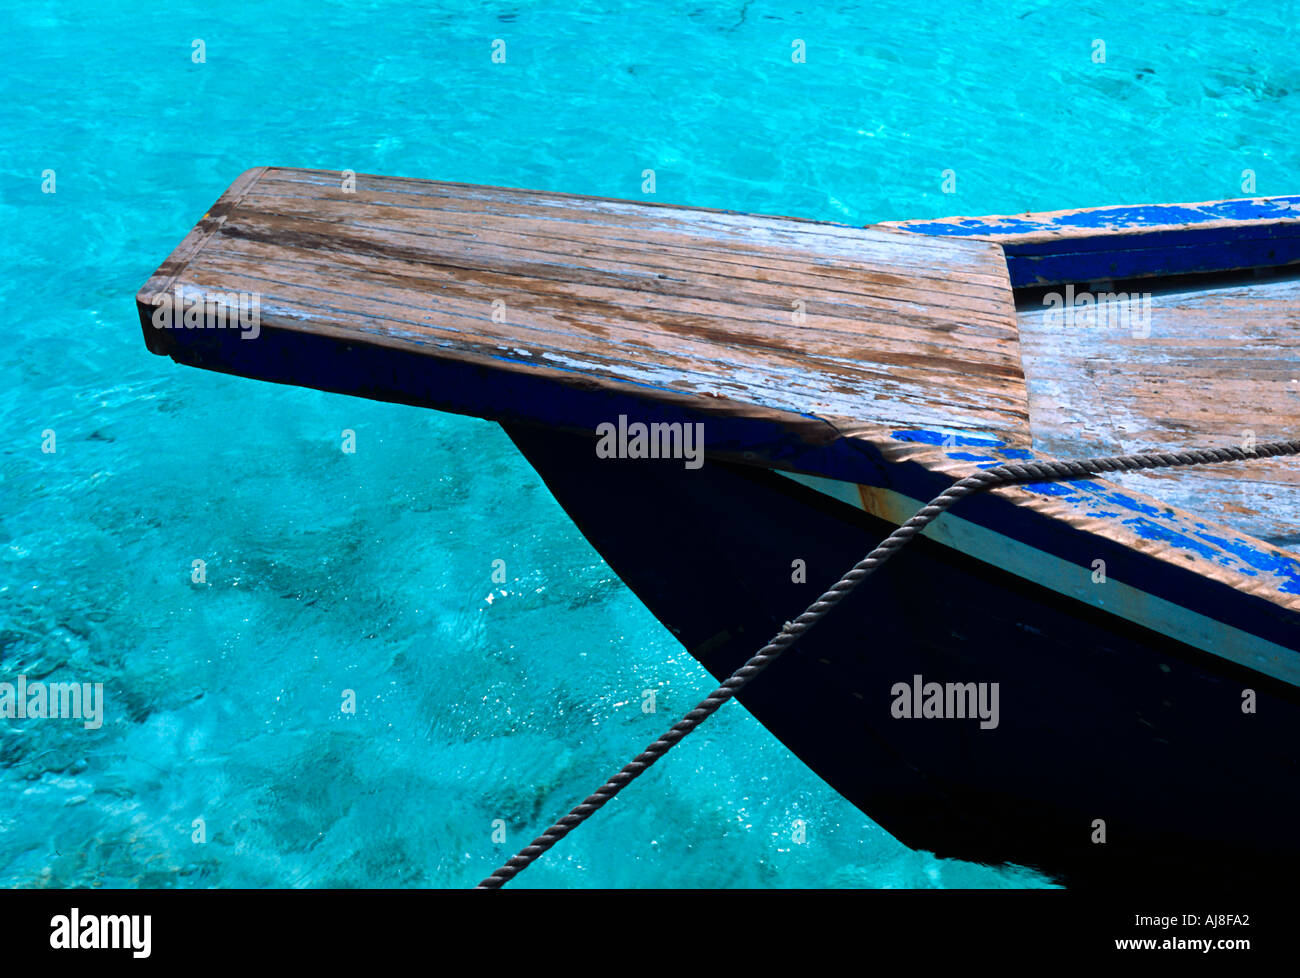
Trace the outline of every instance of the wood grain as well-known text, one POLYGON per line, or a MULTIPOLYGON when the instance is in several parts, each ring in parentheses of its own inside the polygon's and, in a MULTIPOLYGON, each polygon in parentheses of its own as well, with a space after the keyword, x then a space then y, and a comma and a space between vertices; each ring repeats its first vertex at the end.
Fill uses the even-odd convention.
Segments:
MULTIPOLYGON (((989 432, 1024 444, 1028 416, 1010 288, 1000 250, 994 245, 782 218, 510 189, 361 175, 348 193, 338 172, 267 168, 244 175, 139 294, 146 307, 177 286, 187 295, 248 292, 261 296, 262 329, 328 332, 364 343, 398 343, 437 358, 536 371, 574 385, 634 385, 735 404, 738 410, 810 415, 871 426, 934 425, 989 432)), ((182 356, 188 333, 169 329, 150 337, 151 349, 182 356)))
MULTIPOLYGON (((1300 431, 1300 278, 1285 278, 1191 291, 1168 290, 1151 295, 1149 337, 1134 336, 1134 330, 1070 324, 1044 307, 1022 309, 1019 316, 1035 448, 1061 456, 1120 453, 1291 439, 1300 431)), ((1300 468, 1291 457, 1231 465, 1114 476, 1111 480, 1280 546, 1300 548, 1300 468)))

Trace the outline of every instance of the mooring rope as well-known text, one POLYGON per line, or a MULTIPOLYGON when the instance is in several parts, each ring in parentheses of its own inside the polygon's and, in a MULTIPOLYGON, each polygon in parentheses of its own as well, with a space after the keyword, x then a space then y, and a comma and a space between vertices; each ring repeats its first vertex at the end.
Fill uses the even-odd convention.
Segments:
POLYGON ((767 668, 870 575, 952 505, 965 496, 999 487, 1024 483, 1072 480, 1100 473, 1228 462, 1300 454, 1300 440, 1262 444, 1252 449, 1226 448, 1115 456, 1079 460, 1006 463, 980 471, 957 482, 918 511, 843 576, 793 621, 786 622, 781 631, 698 705, 587 798, 477 886, 476 890, 501 888, 605 804, 767 668))

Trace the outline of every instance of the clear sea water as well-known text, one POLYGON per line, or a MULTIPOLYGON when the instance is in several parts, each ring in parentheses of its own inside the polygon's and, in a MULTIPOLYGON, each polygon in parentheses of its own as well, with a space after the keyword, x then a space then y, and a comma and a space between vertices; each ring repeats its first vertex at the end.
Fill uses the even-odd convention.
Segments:
MULTIPOLYGON (((633 2, 614 15, 586 2, 435 5, 409 2, 141 3, 48 4, 7 2, 0 41, 1 294, 7 327, 0 355, 0 677, 105 683, 106 722, 94 732, 72 722, 0 720, 0 882, 8 886, 472 886, 710 690, 712 682, 592 551, 496 426, 486 422, 207 374, 146 354, 133 308, 134 291, 234 177, 254 164, 310 166, 637 198, 644 168, 657 171, 657 200, 850 222, 1243 196, 1243 170, 1254 171, 1257 194, 1295 193, 1300 75, 1294 5, 1069 2, 822 4, 633 2), (658 688, 660 714, 641 714, 640 690, 658 688), (339 713, 342 689, 357 690, 357 715, 339 713), (356 430, 357 453, 340 452, 341 429, 356 430), (207 561, 207 584, 190 582, 193 559, 207 561), (506 41, 506 64, 491 63, 492 40, 506 41), (491 583, 496 558, 506 561, 508 583, 491 583), (493 820, 505 821, 507 845, 492 843, 493 820), (57 453, 40 452, 44 430, 55 431, 57 453), (956 173, 956 193, 940 192, 943 170, 956 173), (56 194, 41 193, 44 170, 55 170, 56 194), (207 843, 192 842, 194 818, 205 820, 207 843), (793 40, 806 43, 806 64, 791 62, 793 40), (192 63, 193 40, 205 42, 206 64, 192 63), (1092 61, 1094 39, 1106 42, 1106 63, 1092 61)), ((1043 885, 1035 875, 941 860, 907 850, 829 789, 734 703, 518 881, 517 886, 934 887, 1043 885), (805 844, 790 841, 796 818, 807 823, 805 844)))

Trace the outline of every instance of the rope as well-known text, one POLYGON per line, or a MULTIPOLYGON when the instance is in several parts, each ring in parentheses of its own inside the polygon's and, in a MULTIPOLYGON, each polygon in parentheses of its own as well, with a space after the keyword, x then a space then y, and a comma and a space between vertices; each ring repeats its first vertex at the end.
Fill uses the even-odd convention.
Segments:
POLYGON ((1300 440, 1263 444, 1252 449, 1226 448, 1104 457, 1078 460, 1004 463, 963 478, 934 499, 893 532, 793 621, 786 622, 780 632, 676 724, 577 806, 478 885, 476 889, 497 889, 504 885, 592 815, 753 680, 866 579, 942 513, 965 496, 998 487, 1035 482, 1067 481, 1098 473, 1229 462, 1300 454, 1300 440))

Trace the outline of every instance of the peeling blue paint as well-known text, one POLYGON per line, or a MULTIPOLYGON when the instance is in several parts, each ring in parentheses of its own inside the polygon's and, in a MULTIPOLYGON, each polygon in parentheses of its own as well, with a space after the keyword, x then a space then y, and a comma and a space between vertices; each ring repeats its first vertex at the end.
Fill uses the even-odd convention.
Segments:
MULTIPOLYGON (((1092 478, 1068 482, 1038 482, 1021 485, 1025 491, 1049 497, 1074 509, 1080 517, 1110 520, 1127 527, 1139 538, 1177 548, 1249 577, 1271 576, 1279 593, 1300 594, 1300 559, 1259 549, 1248 540, 1221 536, 1203 521, 1188 518, 1169 507, 1143 501, 1092 478)), ((1032 461, 1039 457, 1033 451, 1007 447, 987 437, 954 435, 949 432, 920 430, 893 432, 893 437, 900 441, 942 446, 953 444, 984 448, 985 452, 946 452, 946 456, 954 460, 975 462, 983 469, 1008 461, 1032 461)))
POLYGON ((975 435, 950 431, 920 429, 896 431, 891 432, 891 437, 898 441, 919 443, 940 446, 946 445, 997 448, 1003 448, 1007 443, 991 436, 975 435))
POLYGON ((1242 541, 1225 538, 1202 531, 1198 536, 1217 547, 1237 555, 1240 560, 1267 573, 1274 575, 1288 582, 1279 588, 1286 593, 1300 594, 1300 575, 1296 571, 1296 561, 1279 554, 1268 554, 1250 547, 1242 541))
POLYGON ((916 233, 955 236, 995 236, 1041 234, 1065 229, 1106 230, 1148 227, 1179 227, 1221 221, 1300 220, 1300 196, 1279 196, 1275 197, 1226 200, 1200 204, 1125 205, 1082 209, 1058 213, 908 221, 895 225, 916 233))
POLYGON ((1044 482, 1022 484, 1021 488, 1036 494, 1063 497, 1071 497, 1073 493, 1068 484, 1044 482))
POLYGON ((893 226, 915 233, 945 237, 979 236, 1002 244, 1013 289, 1096 279, 1113 279, 1280 266, 1300 262, 1300 197, 1286 196, 1187 204, 1116 206, 1041 214, 897 222, 893 226), (1120 230, 1134 233, 1118 236, 1120 230))
MULTIPOLYGON (((1225 559, 1222 552, 1173 528, 1144 517, 1135 517, 1121 521, 1123 524, 1133 529, 1136 534, 1144 539, 1166 543, 1197 554, 1222 566, 1234 566, 1233 562, 1225 559)), ((1254 572, 1241 567, 1235 567, 1240 572, 1253 575, 1254 572)))
POLYGON ((1166 516, 1171 515, 1171 510, 1143 503, 1124 493, 1115 491, 1102 491, 1107 500, 1121 505, 1123 508, 1149 516, 1166 516))

